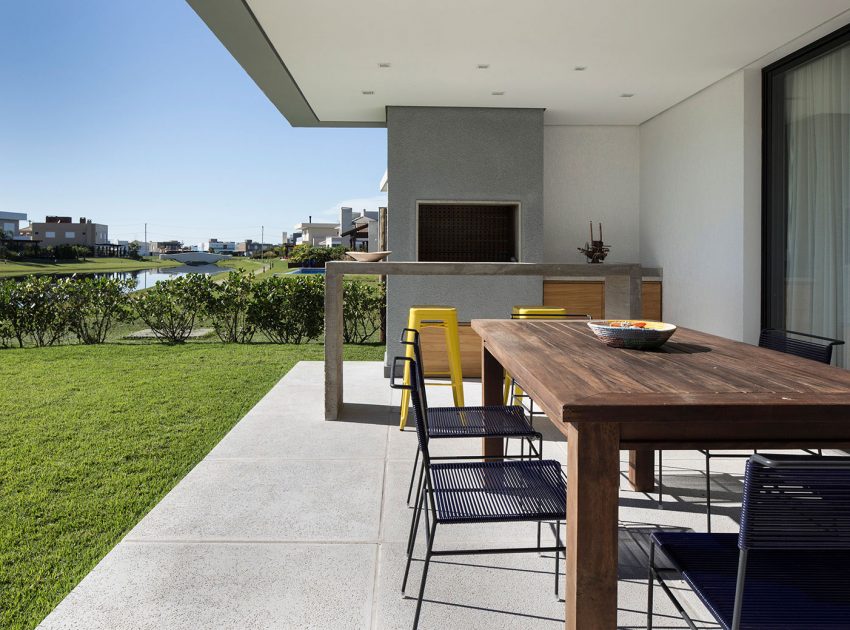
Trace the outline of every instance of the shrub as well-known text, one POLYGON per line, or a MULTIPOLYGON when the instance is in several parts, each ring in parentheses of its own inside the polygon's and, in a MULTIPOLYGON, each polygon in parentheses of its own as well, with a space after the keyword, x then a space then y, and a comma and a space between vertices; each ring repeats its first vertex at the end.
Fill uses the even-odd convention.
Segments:
POLYGON ((288 260, 293 263, 301 264, 305 264, 309 263, 318 266, 324 266, 325 263, 332 260, 342 260, 345 256, 346 248, 341 246, 327 247, 318 247, 306 244, 301 244, 294 247, 291 252, 288 260))
POLYGON ((62 282, 68 298, 69 314, 69 327, 81 343, 88 344, 103 343, 110 329, 119 321, 126 321, 132 317, 128 294, 137 285, 134 279, 122 280, 103 277, 99 278, 89 277, 77 278, 75 277, 62 282))
POLYGON ((343 329, 344 342, 358 344, 367 343, 381 327, 381 312, 385 299, 384 284, 366 282, 359 280, 352 280, 344 282, 343 329))
POLYGON ((11 346, 11 343, 14 337, 14 332, 9 322, 3 319, 0 319, 0 348, 7 348, 11 346))
MULTIPOLYGON (((11 297, 12 290, 17 283, 11 280, 0 280, 0 346, 5 348, 10 346, 13 339, 17 338, 16 330, 11 319, 13 312, 11 306, 12 302, 11 297)), ((19 339, 19 344, 22 345, 22 339, 19 339)))
POLYGON ((208 302, 212 281, 205 275, 192 273, 188 275, 159 282, 151 288, 134 294, 132 302, 138 315, 151 329, 159 340, 172 343, 182 343, 187 339, 193 330, 196 318, 208 302))
POLYGON ((318 338, 323 333, 324 289, 324 279, 313 277, 272 277, 254 285, 254 301, 249 308, 249 321, 276 343, 300 343, 318 338))
POLYGON ((219 284, 213 284, 206 307, 207 312, 211 318, 213 326, 221 341, 228 343, 249 343, 257 330, 255 324, 248 319, 248 313, 253 297, 253 284, 250 277, 241 275, 239 271, 230 271, 223 282, 219 284))
POLYGON ((5 280, 0 287, 0 319, 6 322, 4 326, 18 342, 19 346, 23 347, 25 340, 30 339, 36 346, 49 346, 60 340, 68 331, 69 314, 68 299, 63 282, 58 283, 48 276, 29 276, 23 281, 5 280))

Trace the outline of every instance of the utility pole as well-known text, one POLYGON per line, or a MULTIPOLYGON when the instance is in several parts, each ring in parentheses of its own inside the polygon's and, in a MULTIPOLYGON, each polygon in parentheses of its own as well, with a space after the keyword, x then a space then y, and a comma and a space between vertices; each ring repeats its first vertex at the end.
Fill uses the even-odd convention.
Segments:
POLYGON ((264 226, 261 226, 261 262, 265 261, 264 260, 264 226))
POLYGON ((147 229, 147 224, 145 221, 144 226, 144 237, 145 251, 147 251, 148 255, 150 255, 149 246, 148 248, 147 229))

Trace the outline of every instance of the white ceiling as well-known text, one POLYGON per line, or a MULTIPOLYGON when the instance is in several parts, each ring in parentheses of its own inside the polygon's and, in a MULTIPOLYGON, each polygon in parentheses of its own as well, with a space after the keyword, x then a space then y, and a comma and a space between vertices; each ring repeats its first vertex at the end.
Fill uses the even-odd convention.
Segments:
POLYGON ((387 105, 525 107, 546 108, 546 124, 638 124, 735 71, 755 61, 850 9, 850 0, 347 0, 247 0, 248 4, 320 121, 383 122, 387 105), (487 70, 476 69, 477 64, 490 64, 487 70), (587 66, 585 72, 574 71, 575 66, 587 66), (390 62, 391 68, 379 68, 381 62, 390 62), (621 98, 621 93, 634 93, 632 98, 621 98))

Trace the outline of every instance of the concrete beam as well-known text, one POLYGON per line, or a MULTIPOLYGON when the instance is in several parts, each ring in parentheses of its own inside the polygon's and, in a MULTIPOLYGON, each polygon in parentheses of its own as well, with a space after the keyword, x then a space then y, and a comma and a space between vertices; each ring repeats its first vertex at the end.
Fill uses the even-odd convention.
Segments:
POLYGON ((325 284, 325 416, 327 420, 336 420, 343 409, 343 275, 348 274, 401 275, 422 276, 531 276, 570 279, 604 279, 605 285, 606 318, 639 318, 642 311, 641 282, 644 277, 660 278, 662 270, 645 268, 638 264, 618 264, 612 265, 537 263, 499 263, 397 262, 385 261, 370 263, 351 261, 333 261, 326 264, 325 284))

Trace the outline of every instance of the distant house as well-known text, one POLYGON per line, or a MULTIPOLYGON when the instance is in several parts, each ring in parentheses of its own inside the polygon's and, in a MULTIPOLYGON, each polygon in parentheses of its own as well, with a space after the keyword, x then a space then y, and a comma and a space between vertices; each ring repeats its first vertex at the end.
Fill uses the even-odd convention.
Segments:
POLYGON ((9 238, 17 240, 25 237, 21 235, 20 228, 20 222, 27 221, 27 215, 24 213, 0 211, 0 237, 9 238))
POLYGON ((296 238, 296 244, 307 244, 315 246, 322 246, 328 237, 339 237, 339 225, 336 223, 316 223, 309 221, 295 225, 295 234, 299 233, 302 235, 296 238))
POLYGON ((224 242, 226 241, 220 241, 216 238, 210 238, 208 241, 200 243, 198 246, 199 251, 212 253, 223 254, 233 253, 236 252, 236 243, 232 241, 224 242))
POLYGON ((345 245, 344 239, 339 236, 329 236, 315 244, 319 246, 328 247, 332 247, 345 245))
POLYGON ((43 246, 70 245, 79 245, 93 248, 97 245, 109 245, 108 226, 104 224, 95 223, 81 216, 78 222, 74 222, 71 217, 63 216, 47 216, 45 222, 32 222, 29 226, 20 229, 20 234, 37 241, 41 241, 43 246))
POLYGON ((175 240, 171 240, 169 241, 151 241, 149 244, 149 250, 151 254, 179 253, 183 248, 183 242, 175 240))
POLYGON ((372 251, 380 251, 380 211, 371 211, 363 210, 356 214, 350 207, 340 207, 340 229, 341 244, 350 249, 372 251))
POLYGON ((279 246, 269 243, 264 243, 256 242, 250 239, 245 240, 236 244, 235 251, 237 255, 249 256, 263 252, 271 251, 274 248, 279 246))
POLYGON ((131 244, 135 243, 138 246, 137 255, 142 256, 150 256, 150 244, 142 241, 132 240, 115 239, 110 244, 123 248, 128 251, 131 244))

